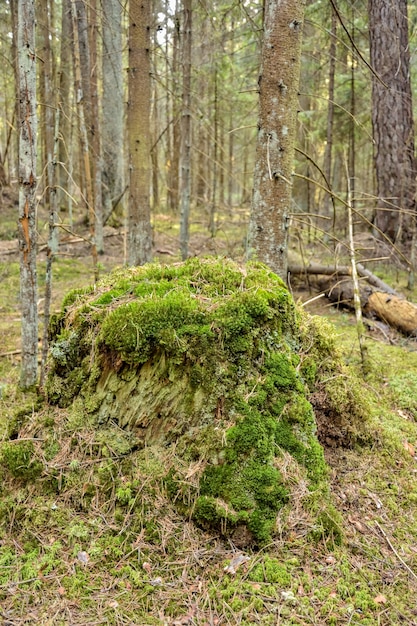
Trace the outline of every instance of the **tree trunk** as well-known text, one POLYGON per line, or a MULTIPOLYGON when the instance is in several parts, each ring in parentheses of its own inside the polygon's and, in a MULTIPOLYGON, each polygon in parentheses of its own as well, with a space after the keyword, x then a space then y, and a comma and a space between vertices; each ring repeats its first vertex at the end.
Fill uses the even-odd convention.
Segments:
POLYGON ((45 190, 43 198, 47 205, 49 204, 53 175, 53 168, 52 157, 54 149, 54 135, 55 127, 54 120, 55 102, 52 75, 52 55, 50 38, 51 36, 50 17, 49 13, 48 0, 43 0, 37 4, 40 10, 40 15, 37 24, 38 24, 40 53, 42 60, 40 67, 39 96, 40 104, 40 131, 42 147, 41 153, 42 157, 42 163, 46 173, 45 190))
POLYGON ((18 56, 19 102, 19 126, 20 130, 19 153, 19 209, 18 234, 20 257, 20 291, 22 323, 21 327, 22 349, 22 360, 20 384, 24 388, 29 388, 36 384, 37 378, 38 330, 36 249, 36 142, 37 138, 35 24, 34 0, 18 0, 17 47, 18 56))
MULTIPOLYGON (((80 19, 76 0, 73 0, 72 9, 74 44, 74 73, 75 91, 77 98, 79 128, 82 166, 85 178, 86 197, 90 230, 92 259, 93 263, 94 279, 98 280, 98 270, 97 249, 95 239, 95 219, 94 202, 93 181, 91 169, 90 152, 90 148, 88 138, 88 131, 86 122, 85 105, 86 99, 84 95, 81 69, 82 57, 85 61, 84 53, 85 43, 79 42, 79 31, 83 32, 83 21, 80 19), (83 56, 80 55, 83 50, 83 56)), ((91 96, 89 101, 91 104, 91 96)))
POLYGON ((249 236, 249 255, 262 261, 285 280, 287 272, 288 223, 291 209, 292 177, 301 49, 301 42, 305 1, 301 0, 265 0, 264 19, 264 35, 261 71, 259 81, 260 105, 256 158, 254 178, 254 187, 249 236))
POLYGON ((71 139, 71 110, 70 106, 71 78, 71 58, 70 54, 72 41, 72 33, 71 0, 62 0, 62 17, 60 51, 60 63, 58 73, 58 100, 59 122, 58 138, 59 138, 58 156, 59 166, 57 170, 57 204, 58 208, 62 208, 64 204, 69 205, 71 194, 71 188, 67 189, 72 183, 69 176, 70 169, 71 139), (65 192, 64 191, 69 191, 69 198, 65 192))
POLYGON ((95 224, 94 229, 97 252, 103 253, 104 249, 103 226, 104 226, 102 188, 102 171, 101 148, 101 133, 99 117, 99 100, 98 85, 99 81, 98 70, 98 57, 97 50, 98 46, 97 35, 98 31, 97 8, 97 0, 90 0, 89 7, 89 23, 90 33, 89 42, 91 66, 91 73, 90 77, 91 87, 91 100, 89 104, 91 111, 92 124, 91 133, 91 149, 90 153, 91 163, 91 167, 94 177, 93 183, 94 197, 94 214, 95 224))
POLYGON ((102 68, 103 89, 102 106, 102 145, 103 163, 102 172, 104 224, 112 214, 114 202, 119 199, 125 187, 124 182, 124 107, 123 78, 122 47, 122 6, 119 0, 102 0, 102 27, 103 45, 102 68))
POLYGON ((177 214, 178 208, 179 182, 179 167, 180 145, 180 126, 178 104, 179 98, 178 89, 179 73, 178 69, 179 65, 179 50, 180 30, 178 4, 176 0, 175 5, 175 10, 173 18, 174 24, 173 38, 172 75, 172 99, 171 97, 172 107, 171 115, 172 123, 172 157, 170 162, 168 191, 169 199, 169 209, 173 214, 177 214))
MULTIPOLYGON (((328 87, 327 129, 326 130, 326 146, 325 150, 323 171, 330 186, 332 186, 332 161, 333 139, 334 102, 335 88, 336 52, 337 18, 335 10, 331 6, 331 35, 329 51, 329 64, 328 87)), ((326 192, 323 202, 323 214, 327 217, 330 213, 331 195, 326 192)), ((333 214, 333 225, 334 227, 335 216, 333 214)))
POLYGON ((372 76, 372 113, 373 135, 375 144, 374 155, 376 172, 378 205, 375 217, 375 226, 394 242, 399 238, 408 239, 408 229, 415 210, 416 172, 414 153, 414 132, 410 75, 410 57, 408 35, 407 0, 369 0, 369 27, 371 63, 378 77, 372 76))
POLYGON ((189 232, 190 203, 191 189, 191 69, 192 47, 192 0, 184 0, 183 5, 183 39, 182 43, 183 57, 183 83, 182 106, 181 133, 180 178, 180 244, 182 260, 186 260, 188 256, 189 232))
POLYGON ((151 260, 152 256, 152 241, 150 217, 150 122, 149 115, 151 94, 150 87, 150 0, 141 1, 137 0, 130 0, 129 9, 129 58, 128 89, 129 93, 127 122, 129 153, 129 170, 130 174, 129 195, 128 232, 128 265, 141 265, 151 260))

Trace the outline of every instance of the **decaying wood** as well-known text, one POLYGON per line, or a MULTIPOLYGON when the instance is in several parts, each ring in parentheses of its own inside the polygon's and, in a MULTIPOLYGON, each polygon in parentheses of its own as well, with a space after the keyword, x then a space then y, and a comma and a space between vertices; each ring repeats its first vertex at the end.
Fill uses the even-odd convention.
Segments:
MULTIPOLYGON (((370 285, 361 285, 360 294, 361 305, 364 315, 381 320, 392 327, 407 335, 417 336, 417 306, 414 304, 395 294, 390 294, 375 289, 370 285)), ((345 279, 338 282, 330 284, 328 280, 320 282, 320 286, 325 292, 330 301, 354 310, 354 298, 352 282, 345 279)))
POLYGON ((406 300, 380 292, 374 292, 369 297, 367 306, 371 312, 391 326, 396 328, 405 334, 410 335, 417 335, 417 306, 406 300))
MULTIPOLYGON (((328 266, 312 263, 306 266, 292 265, 291 264, 288 270, 291 275, 318 275, 333 276, 336 280, 342 276, 352 276, 352 271, 350 266, 328 266)), ((400 298, 402 296, 390 286, 380 279, 369 270, 366 269, 361 263, 356 264, 358 274, 361 278, 365 278, 369 284, 386 293, 393 295, 395 295, 400 298)))

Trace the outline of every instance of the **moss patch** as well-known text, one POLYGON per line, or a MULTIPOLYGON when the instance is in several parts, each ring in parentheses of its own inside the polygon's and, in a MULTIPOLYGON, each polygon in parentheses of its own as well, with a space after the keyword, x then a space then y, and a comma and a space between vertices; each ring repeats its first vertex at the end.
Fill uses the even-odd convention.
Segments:
MULTIPOLYGON (((362 418, 362 404, 351 401, 353 384, 344 386, 345 375, 330 328, 320 328, 318 323, 301 315, 281 279, 257 262, 241 267, 228 260, 192 260, 172 266, 153 265, 117 271, 102 281, 95 290, 76 290, 65 297, 62 312, 51 324, 52 342, 47 388, 49 401, 68 408, 81 421, 88 419, 103 436, 99 437, 103 455, 125 454, 152 445, 169 451, 175 471, 166 471, 167 492, 182 513, 192 517, 200 526, 232 535, 243 527, 248 541, 264 544, 273 536, 278 514, 297 497, 294 486, 301 475, 306 486, 305 503, 325 533, 328 526, 325 511, 329 501, 327 470, 308 393, 319 385, 330 407, 328 414, 342 422, 353 409, 362 418), (332 381, 327 390, 325 377, 332 381)), ((125 493, 120 500, 132 499, 125 493)))

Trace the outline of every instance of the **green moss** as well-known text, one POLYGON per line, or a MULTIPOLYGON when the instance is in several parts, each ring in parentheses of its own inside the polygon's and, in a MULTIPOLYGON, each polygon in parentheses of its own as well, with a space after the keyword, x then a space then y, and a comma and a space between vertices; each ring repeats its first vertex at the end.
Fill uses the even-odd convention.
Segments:
POLYGON ((415 420, 417 417, 417 375, 413 372, 406 372, 393 376, 390 381, 389 385, 392 396, 393 403, 399 408, 410 412, 415 420))
POLYGON ((20 441, 16 440, 11 442, 6 442, 1 445, 0 452, 0 462, 6 470, 9 473, 15 478, 21 479, 25 481, 30 481, 39 477, 43 470, 43 465, 40 460, 36 457, 34 445, 32 441, 20 441))
MULTIPOLYGON (((151 265, 117 271, 100 282, 94 292, 73 293, 63 304, 68 309, 53 343, 47 388, 50 401, 69 407, 68 429, 75 432, 87 420, 100 426, 95 443, 102 457, 125 455, 137 447, 175 445, 174 459, 175 471, 163 470, 165 491, 180 513, 192 517, 199 525, 226 533, 240 524, 247 525, 257 544, 267 543, 273 535, 277 514, 290 500, 292 477, 283 474, 279 468, 286 453, 290 455, 308 482, 310 490, 318 499, 328 492, 327 471, 322 449, 317 440, 315 418, 306 394, 305 382, 312 387, 326 378, 332 382, 341 377, 341 362, 335 362, 335 340, 330 328, 299 313, 283 281, 259 263, 250 263, 243 268, 226 259, 192 259, 174 266, 151 265), (188 479, 189 462, 202 466, 193 481, 188 479), (130 433, 115 436, 117 426, 130 433)), ((344 412, 352 410, 357 395, 347 386, 342 399, 338 383, 329 384, 326 397, 334 412, 340 402, 344 412)), ((121 484, 117 493, 119 506, 128 506, 134 496, 121 484)), ((108 484, 108 471, 99 480, 108 484)))
POLYGON ((291 575, 288 571, 287 566, 275 558, 270 557, 266 555, 255 565, 249 573, 248 577, 252 582, 272 583, 282 587, 286 587, 290 586, 292 579, 291 575))

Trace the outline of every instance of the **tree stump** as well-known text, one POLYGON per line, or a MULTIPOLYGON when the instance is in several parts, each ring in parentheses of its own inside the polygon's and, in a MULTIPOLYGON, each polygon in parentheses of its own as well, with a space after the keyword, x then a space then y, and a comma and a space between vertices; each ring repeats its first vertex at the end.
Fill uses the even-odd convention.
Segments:
POLYGON ((94 289, 72 291, 64 301, 62 311, 52 322, 50 359, 46 386, 49 402, 67 408, 71 419, 90 424, 102 446, 101 454, 126 457, 151 449, 165 467, 163 481, 166 496, 176 503, 179 512, 194 520, 199 525, 237 540, 239 536, 260 546, 272 538, 277 524, 296 510, 298 516, 307 515, 310 532, 341 537, 336 513, 332 507, 322 446, 318 441, 316 419, 307 395, 320 389, 327 404, 321 415, 321 425, 327 417, 347 432, 363 419, 360 384, 349 384, 329 326, 299 311, 283 282, 263 265, 254 263, 241 267, 228 260, 193 260, 169 266, 152 265, 115 271, 94 289), (327 389, 321 379, 331 380, 327 389))

